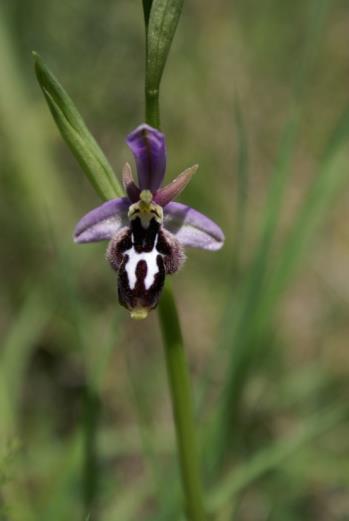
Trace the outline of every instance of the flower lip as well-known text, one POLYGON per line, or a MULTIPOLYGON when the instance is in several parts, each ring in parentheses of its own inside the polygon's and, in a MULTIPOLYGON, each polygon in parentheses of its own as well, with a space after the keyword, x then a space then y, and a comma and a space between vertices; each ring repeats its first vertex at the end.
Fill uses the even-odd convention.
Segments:
POLYGON ((142 320, 148 317, 149 311, 147 308, 143 307, 141 308, 136 308, 132 310, 131 310, 130 314, 131 318, 132 318, 136 320, 142 320))
POLYGON ((126 141, 134 156, 136 164, 140 191, 148 188, 154 195, 160 186, 164 178, 166 167, 166 146, 164 134, 158 130, 146 124, 142 124, 129 134, 126 141))

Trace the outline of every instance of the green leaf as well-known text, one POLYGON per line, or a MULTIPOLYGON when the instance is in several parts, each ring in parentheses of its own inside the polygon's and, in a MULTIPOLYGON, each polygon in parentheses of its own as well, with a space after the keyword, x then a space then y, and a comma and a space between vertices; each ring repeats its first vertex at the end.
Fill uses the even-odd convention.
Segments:
POLYGON ((162 75, 181 12, 183 4, 183 0, 153 0, 150 12, 147 39, 147 52, 146 75, 146 92, 149 93, 158 91, 162 75))
POLYGON ((122 196, 123 192, 110 164, 97 143, 89 131, 81 116, 67 93, 37 54, 33 53, 35 61, 35 70, 38 81, 45 97, 50 110, 63 138, 68 145, 95 189, 101 198, 107 200, 122 196))

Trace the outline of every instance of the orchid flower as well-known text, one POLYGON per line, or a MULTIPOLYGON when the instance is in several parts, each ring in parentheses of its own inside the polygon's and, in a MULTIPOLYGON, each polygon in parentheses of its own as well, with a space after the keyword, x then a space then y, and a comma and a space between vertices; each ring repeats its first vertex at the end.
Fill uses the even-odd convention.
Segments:
POLYGON ((171 202, 186 186, 199 166, 194 165, 183 172, 167 186, 161 187, 166 168, 166 146, 164 134, 143 123, 128 135, 127 143, 134 155, 138 177, 138 187, 134 181, 130 165, 126 162, 122 174, 123 184, 127 196, 108 201, 86 214, 76 226, 74 237, 75 243, 85 243, 109 240, 106 257, 114 270, 118 272, 118 290, 119 302, 130 311, 132 318, 145 318, 150 310, 157 306, 166 275, 174 273, 180 269, 185 260, 184 247, 194 247, 214 251, 222 247, 224 240, 224 235, 220 227, 207 217, 194 209, 181 203, 171 202))

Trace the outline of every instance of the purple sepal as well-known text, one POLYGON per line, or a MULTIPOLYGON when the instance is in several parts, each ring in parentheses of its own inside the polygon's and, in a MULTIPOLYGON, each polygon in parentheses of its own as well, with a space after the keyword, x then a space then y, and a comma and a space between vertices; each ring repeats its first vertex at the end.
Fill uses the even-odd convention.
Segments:
POLYGON ((172 233, 179 241, 184 246, 199 248, 207 250, 215 251, 221 248, 224 242, 224 234, 220 227, 207 217, 199 212, 190 207, 180 203, 171 202, 164 208, 164 227, 172 233))
POLYGON ((88 213, 80 220, 75 229, 74 238, 74 242, 79 243, 84 243, 95 242, 105 240, 109 240, 124 226, 128 225, 128 209, 130 205, 129 199, 125 197, 108 201, 88 213))
POLYGON ((146 124, 142 124, 129 134, 127 139, 127 143, 134 155, 136 163, 139 183, 139 188, 142 190, 148 189, 154 194, 160 186, 164 177, 166 166, 166 147, 164 134, 146 124))
POLYGON ((177 178, 175 178, 172 182, 165 186, 159 189, 156 193, 154 199, 156 203, 163 207, 165 206, 179 195, 187 185, 198 168, 198 165, 195 165, 183 171, 177 178))

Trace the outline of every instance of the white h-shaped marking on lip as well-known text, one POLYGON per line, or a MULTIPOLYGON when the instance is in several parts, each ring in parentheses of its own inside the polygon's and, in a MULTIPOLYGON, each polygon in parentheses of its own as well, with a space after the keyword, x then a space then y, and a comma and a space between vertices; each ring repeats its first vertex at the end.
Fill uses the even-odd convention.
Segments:
POLYGON ((137 280, 136 272, 137 266, 140 261, 144 260, 147 266, 147 271, 144 283, 146 290, 150 289, 155 280, 155 276, 159 271, 157 261, 157 257, 160 253, 155 249, 159 238, 157 238, 154 245, 153 249, 149 252, 144 252, 140 253, 136 252, 134 246, 124 252, 129 256, 125 268, 128 278, 129 286, 132 291, 135 288, 137 280))

